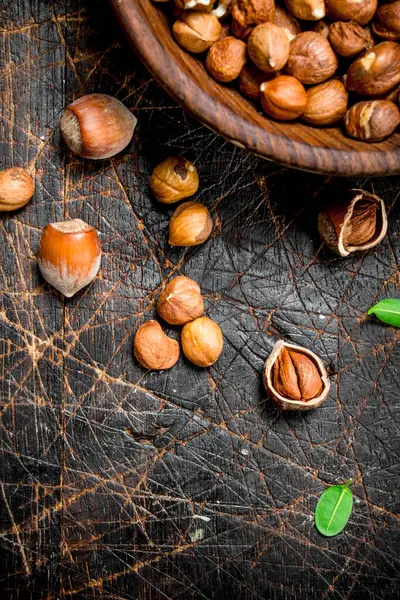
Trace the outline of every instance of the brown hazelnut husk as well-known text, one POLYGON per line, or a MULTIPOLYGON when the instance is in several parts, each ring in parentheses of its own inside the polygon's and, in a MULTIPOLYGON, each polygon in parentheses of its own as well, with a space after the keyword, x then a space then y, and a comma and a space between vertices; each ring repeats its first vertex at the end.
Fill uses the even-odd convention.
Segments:
POLYGON ((285 0, 285 4, 290 13, 296 17, 303 20, 310 21, 314 21, 319 20, 324 18, 326 10, 325 9, 325 4, 324 0, 285 0))
POLYGON ((266 73, 276 72, 282 69, 285 65, 289 56, 290 44, 288 36, 282 28, 273 23, 267 22, 255 27, 249 36, 247 50, 250 58, 257 68, 266 73))
POLYGON ((262 84, 260 88, 261 92, 261 105, 264 112, 268 115, 278 120, 286 121, 295 119, 301 115, 306 107, 307 99, 306 91, 303 85, 295 78, 287 75, 282 75, 262 84))
POLYGON ((308 31, 301 33, 292 40, 290 49, 289 58, 285 68, 286 73, 294 77, 304 84, 314 84, 321 83, 330 77, 336 72, 338 65, 338 59, 327 39, 320 35, 312 31, 308 31))
POLYGON ((348 104, 348 93, 343 83, 338 80, 334 79, 312 87, 307 90, 307 103, 301 117, 303 121, 316 126, 324 126, 331 125, 340 121, 346 113, 348 104))
POLYGON ((239 84, 239 88, 242 94, 254 101, 259 100, 261 93, 260 86, 267 80, 274 77, 275 73, 268 75, 250 63, 247 63, 240 73, 238 84, 239 84))
POLYGON ((134 355, 138 362, 145 368, 155 370, 164 370, 172 368, 179 359, 180 352, 179 343, 175 340, 167 336, 163 331, 159 323, 153 320, 149 320, 142 324, 137 331, 134 340, 134 355))
POLYGON ((172 28, 173 34, 177 42, 188 51, 194 53, 199 53, 203 52, 212 46, 212 44, 220 39, 222 32, 222 27, 218 19, 211 14, 204 12, 188 11, 183 13, 179 20, 175 21, 172 28))
POLYGON ((358 58, 351 64, 347 73, 346 82, 347 89, 361 95, 368 96, 378 96, 389 91, 400 83, 400 45, 394 42, 387 41, 379 44, 374 47, 362 56, 358 58))
POLYGON ((223 349, 223 336, 220 327, 214 321, 207 317, 200 317, 189 323, 184 326, 182 332, 181 341, 184 354, 189 360, 198 366, 203 367, 208 367, 215 363, 218 359, 223 349))
POLYGON ((90 94, 80 98, 68 106, 64 112, 60 122, 61 133, 66 144, 72 152, 82 157, 97 160, 103 160, 114 156, 119 153, 131 142, 137 121, 136 117, 117 99, 111 96, 103 94, 90 94))
POLYGON ((352 21, 365 26, 373 17, 377 9, 378 4, 378 0, 325 0, 327 15, 331 21, 352 21))
POLYGON ((206 62, 206 68, 209 74, 215 79, 220 82, 229 82, 235 80, 239 75, 247 60, 247 45, 242 41, 232 36, 228 36, 214 43, 208 51, 206 62))
POLYGON ((2 171, 0 171, 0 211, 13 211, 21 208, 27 204, 33 196, 35 189, 34 181, 27 171, 18 167, 13 167, 2 171))
POLYGON ((321 405, 329 395, 330 382, 325 368, 320 358, 313 352, 305 348, 278 340, 265 363, 263 373, 264 386, 268 394, 281 410, 296 410, 305 411, 314 409, 321 405))
POLYGON ((275 0, 237 0, 234 4, 232 10, 232 32, 234 36, 243 39, 247 39, 253 28, 262 23, 267 22, 271 22, 274 20, 275 8, 275 0))
POLYGON ((334 50, 340 55, 346 57, 353 57, 365 50, 366 46, 366 32, 359 24, 352 22, 344 22, 338 21, 330 25, 329 40, 334 50))
POLYGON ((347 134, 352 137, 367 142, 378 142, 390 136, 400 123, 400 113, 398 108, 393 102, 386 100, 371 100, 357 103, 348 110, 345 119, 345 123, 347 134))
POLYGON ((347 192, 347 198, 343 201, 338 199, 330 204, 325 210, 321 211, 318 217, 318 226, 321 236, 329 248, 344 258, 354 252, 370 249, 379 244, 386 235, 388 222, 384 203, 382 199, 375 195, 360 189, 352 189, 347 192))
POLYGON ((173 246, 191 246, 198 245, 207 240, 211 233, 213 225, 212 219, 207 207, 200 203, 190 201, 182 204, 176 209, 171 218, 169 229, 169 244, 173 246))
POLYGON ((156 199, 165 204, 171 204, 191 196, 197 192, 199 185, 199 178, 197 169, 193 163, 183 157, 170 157, 155 167, 150 179, 150 188, 156 199))
POLYGON ((284 30, 290 42, 297 35, 302 32, 302 27, 299 21, 295 17, 282 7, 276 6, 275 11, 274 20, 273 22, 284 30))
POLYGON ((375 34, 379 37, 388 40, 400 40, 400 0, 397 1, 383 4, 381 3, 375 15, 372 27, 375 34))
POLYGON ((204 304, 200 288, 196 282, 189 278, 184 276, 178 276, 168 283, 160 295, 157 304, 157 309, 160 316, 168 323, 174 325, 183 325, 194 320, 202 315, 204 311, 204 304))

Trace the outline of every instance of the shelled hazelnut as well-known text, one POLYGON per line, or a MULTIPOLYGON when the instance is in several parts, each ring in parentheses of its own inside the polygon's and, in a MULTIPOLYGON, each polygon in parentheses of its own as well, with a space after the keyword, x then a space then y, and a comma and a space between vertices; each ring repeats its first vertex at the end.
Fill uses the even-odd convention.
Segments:
POLYGON ((178 360, 180 355, 179 343, 165 334, 157 321, 153 320, 149 320, 142 324, 136 333, 134 340, 134 355, 138 362, 145 368, 155 370, 166 370, 172 368, 178 360))
POLYGON ((223 349, 223 336, 220 327, 214 321, 207 317, 200 317, 189 323, 183 327, 181 339, 183 351, 186 357, 195 364, 202 367, 208 367, 215 363, 218 359, 223 349))
POLYGON ((183 157, 169 157, 155 167, 150 179, 150 188, 156 199, 165 204, 171 204, 191 196, 197 192, 199 185, 199 178, 197 170, 194 164, 183 157))
POLYGON ((218 41, 209 49, 206 60, 206 67, 211 76, 218 81, 223 82, 229 82, 235 80, 239 75, 247 60, 247 46, 243 41, 231 36, 229 36, 218 41))
POLYGON ((366 32, 361 26, 353 22, 343 22, 337 21, 330 26, 329 36, 329 40, 334 50, 340 55, 346 57, 352 57, 362 52, 366 47, 366 32))
POLYGON ((157 309, 160 317, 170 324, 175 325, 183 325, 201 316, 204 311, 204 304, 199 285, 190 278, 183 276, 178 276, 168 283, 159 297, 157 304, 157 309))
POLYGON ((175 39, 179 44, 187 50, 193 53, 200 53, 205 51, 214 43, 220 39, 222 32, 222 27, 218 19, 211 14, 203 12, 197 12, 184 12, 181 16, 179 20, 175 21, 172 28, 175 39))
POLYGON ((255 101, 259 100, 261 93, 260 87, 262 83, 275 76, 275 72, 269 76, 250 63, 247 63, 242 70, 239 77, 239 83, 238 81, 239 88, 243 95, 255 101))
POLYGON ((288 36, 282 28, 272 23, 267 22, 254 28, 248 39, 248 45, 247 49, 250 58, 257 68, 266 73, 275 72, 281 70, 285 65, 288 59, 289 55, 290 44, 288 36))
POLYGON ((307 95, 304 87, 298 80, 291 76, 283 75, 261 84, 261 106, 265 113, 278 120, 291 120, 295 119, 301 115, 306 107, 307 99, 307 95))
POLYGON ((295 17, 282 7, 277 5, 275 8, 274 23, 283 29, 288 37, 290 42, 297 35, 302 32, 302 27, 299 21, 295 17))
POLYGON ((338 80, 334 79, 312 87, 307 90, 307 102, 301 117, 302 120, 313 125, 325 126, 334 124, 342 120, 346 113, 348 104, 348 93, 343 83, 338 80))
POLYGON ((378 4, 378 0, 325 0, 327 15, 331 21, 352 21, 364 26, 371 21, 377 9, 378 4))
POLYGON ((177 208, 171 217, 169 231, 169 244, 173 246, 191 246, 198 245, 207 240, 211 233, 213 225, 211 216, 207 208, 201 203, 188 201, 182 204, 177 208))
POLYGON ((376 142, 383 140, 391 135, 400 123, 400 113, 398 108, 393 102, 385 100, 372 100, 355 103, 347 112, 345 120, 346 130, 349 136, 363 141, 376 142))
POLYGON ((286 73, 294 77, 304 84, 314 84, 323 82, 334 74, 338 67, 338 59, 327 39, 311 30, 300 34, 293 39, 291 43, 289 58, 285 68, 286 73))
POLYGON ((253 28, 262 23, 267 22, 273 22, 275 11, 275 0, 236 0, 232 9, 232 32, 234 36, 243 39, 247 39, 253 28))
POLYGON ((398 1, 381 4, 380 5, 375 15, 374 20, 372 25, 373 31, 378 37, 388 40, 400 40, 400 0, 396 0, 398 1))
POLYGON ((290 13, 299 19, 309 21, 313 21, 323 19, 325 15, 325 4, 324 0, 285 0, 285 4, 290 13))
POLYGON ((20 209, 28 203, 34 194, 35 188, 34 182, 31 176, 24 169, 17 167, 12 167, 0 172, 0 211, 8 212, 20 209))
POLYGON ((346 84, 347 89, 361 95, 370 96, 375 96, 383 94, 389 91, 400 83, 400 45, 394 42, 388 41, 374 46, 374 48, 356 60, 351 64, 347 73, 346 84))

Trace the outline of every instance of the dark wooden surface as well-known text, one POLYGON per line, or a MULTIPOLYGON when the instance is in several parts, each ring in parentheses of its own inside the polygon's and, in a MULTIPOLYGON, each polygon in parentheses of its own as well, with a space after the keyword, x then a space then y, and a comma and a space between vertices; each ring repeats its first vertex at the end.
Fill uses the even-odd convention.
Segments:
POLYGON ((0 5, 0 167, 28 165, 36 175, 36 194, 30 205, 16 214, 0 216, 0 396, 0 497, 1 599, 134 600, 387 599, 398 598, 399 536, 399 331, 365 318, 366 308, 382 297, 399 296, 399 179, 334 181, 268 164, 232 146, 191 119, 155 84, 124 41, 106 3, 95 0, 1 0, 0 5), (208 314, 222 326, 226 342, 224 353, 211 370, 198 369, 183 360, 168 373, 145 373, 132 359, 131 346, 134 331, 143 320, 153 316, 157 293, 168 278, 179 273, 191 276, 203 286, 208 314), (57 122, 66 103, 91 90, 114 94, 128 105, 140 121, 133 142, 123 156, 97 164, 70 156, 61 141, 57 122), (47 222, 79 216, 100 230, 104 254, 101 272, 95 283, 68 302, 55 293, 40 279, 35 258, 41 229, 47 222), (375 250, 344 260, 335 257, 319 242, 315 214, 330 187, 339 195, 342 183, 371 188, 386 199, 390 222, 388 237, 375 250), (265 399, 261 384, 262 364, 277 339, 282 338, 315 349, 328 367, 334 385, 325 406, 310 414, 280 416, 265 399), (155 163, 171 154, 183 152, 197 163, 203 181, 197 197, 208 205, 215 221, 214 235, 202 248, 169 248, 167 242, 168 218, 173 209, 158 206, 148 194, 148 178, 155 163), (313 509, 324 486, 354 478, 355 507, 345 532, 332 540, 321 537, 313 525, 313 509))
POLYGON ((400 174, 400 132, 396 133, 385 141, 377 144, 368 144, 347 137, 339 126, 324 128, 317 128, 295 122, 285 123, 266 118, 255 106, 236 92, 234 85, 221 85, 208 76, 202 63, 179 47, 171 35, 165 2, 155 4, 149 0, 110 0, 130 40, 153 75, 175 99, 211 129, 259 155, 288 166, 306 169, 311 172, 348 176, 400 174))

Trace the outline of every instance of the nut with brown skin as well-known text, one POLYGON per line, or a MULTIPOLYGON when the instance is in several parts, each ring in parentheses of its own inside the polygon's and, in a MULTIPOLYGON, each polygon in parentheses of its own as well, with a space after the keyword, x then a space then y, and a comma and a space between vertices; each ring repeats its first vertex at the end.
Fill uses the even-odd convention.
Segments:
POLYGON ((223 336, 220 328, 217 323, 206 317, 201 317, 187 324, 183 327, 181 339, 183 351, 186 357, 192 362, 198 366, 203 367, 208 367, 215 363, 218 359, 223 349, 223 336))
POLYGON ((211 216, 207 208, 201 203, 188 201, 182 204, 176 209, 171 218, 169 229, 169 244, 173 246, 191 246, 198 245, 207 240, 211 233, 213 225, 211 216))
POLYGON ((348 93, 343 83, 338 80, 334 79, 307 89, 307 104, 301 116, 302 120, 312 125, 321 126, 331 125, 340 121, 346 113, 348 104, 348 93))
POLYGON ((400 123, 400 113, 398 108, 393 102, 386 100, 372 100, 357 103, 350 108, 346 114, 345 123, 347 134, 352 137, 367 142, 378 142, 390 136, 400 123))
POLYGON ((283 29, 287 35, 290 41, 299 34, 302 30, 301 24, 295 17, 282 7, 276 6, 275 10, 274 23, 283 29))
POLYGON ((267 22, 271 22, 274 20, 275 8, 275 0, 238 0, 233 4, 232 15, 232 32, 234 36, 244 39, 247 39, 253 28, 262 23, 267 22))
POLYGON ((296 78, 286 75, 282 75, 262 84, 261 87, 261 104, 262 108, 266 114, 276 119, 285 121, 295 119, 301 115, 306 107, 307 99, 307 94, 302 84, 296 78))
POLYGON ((352 189, 347 192, 345 200, 334 199, 326 209, 320 212, 318 219, 318 227, 322 238, 329 248, 344 258, 354 252, 370 249, 380 243, 386 234, 388 222, 384 203, 381 198, 362 189, 352 189))
POLYGON ((374 32, 378 37, 390 40, 400 40, 400 0, 384 4, 381 4, 376 12, 372 26, 374 32))
POLYGON ((156 198, 161 202, 166 204, 170 204, 191 196, 197 192, 199 185, 199 177, 195 165, 183 157, 170 157, 155 167, 150 180, 150 188, 156 198))
POLYGON ((121 152, 131 142, 137 120, 125 106, 118 100, 111 96, 103 94, 90 94, 80 98, 67 107, 60 121, 61 133, 66 144, 72 152, 84 158, 99 160, 110 158, 121 152))
POLYGON ((206 69, 211 76, 218 81, 223 82, 229 82, 235 80, 239 75, 247 60, 247 45, 242 41, 232 36, 228 36, 218 41, 209 49, 206 60, 206 69))
POLYGON ((30 175, 24 169, 17 167, 13 167, 0 172, 0 211, 13 211, 21 208, 27 204, 33 196, 35 189, 34 181, 30 175))
POLYGON ((313 31, 321 35, 325 38, 328 39, 329 37, 330 27, 328 23, 324 20, 319 20, 321 21, 316 22, 314 26, 310 29, 313 31))
POLYGON ((297 410, 304 411, 311 410, 321 405, 329 395, 330 382, 323 364, 319 357, 308 349, 278 340, 265 363, 263 374, 264 386, 271 399, 283 410, 297 410))
POLYGON ((366 46, 366 32, 359 24, 352 22, 344 22, 338 21, 330 25, 329 40, 334 50, 340 55, 346 57, 353 57, 365 50, 366 46))
POLYGON ((282 28, 272 23, 267 22, 257 26, 253 30, 248 39, 248 46, 247 48, 249 56, 253 63, 261 70, 267 73, 275 72, 281 70, 285 65, 288 59, 289 55, 290 44, 288 36, 282 28))
POLYGON ((378 4, 378 0, 325 0, 327 15, 331 21, 353 21, 361 25, 366 25, 373 17, 377 9, 378 4))
POLYGON ((334 74, 338 66, 338 59, 327 39, 311 30, 300 34, 292 40, 290 49, 289 58, 285 68, 286 73, 296 78, 304 84, 315 84, 323 82, 334 74))
POLYGON ((187 50, 193 53, 201 53, 208 49, 214 43, 220 39, 222 32, 222 26, 216 17, 211 14, 204 12, 191 12, 185 11, 180 18, 173 25, 172 30, 175 38, 178 43, 187 50))
POLYGON ((197 11, 211 11, 214 4, 214 0, 175 0, 175 6, 177 9, 197 11))
POLYGON ((167 336, 163 331, 159 323, 153 320, 149 320, 142 324, 136 333, 134 340, 134 355, 141 366, 147 369, 158 370, 166 370, 171 368, 175 365, 179 358, 180 352, 179 343, 175 340, 167 336))
POLYGON ((324 0, 285 0, 285 4, 290 13, 294 16, 300 19, 308 21, 314 21, 319 20, 324 18, 325 14, 325 5, 324 0))
POLYGON ((239 88, 242 94, 254 101, 259 100, 261 93, 260 86, 267 80, 274 77, 275 73, 268 75, 258 69, 250 63, 247 63, 240 73, 239 80, 239 88))
POLYGON ((378 44, 365 54, 357 59, 351 64, 347 73, 346 82, 347 89, 361 95, 368 96, 378 96, 389 91, 400 83, 400 45, 394 42, 389 41, 378 44))
POLYGON ((212 9, 212 14, 219 19, 223 19, 228 16, 229 16, 232 10, 234 2, 234 0, 219 0, 216 6, 212 9))
POLYGON ((196 282, 189 278, 184 276, 178 276, 168 283, 159 297, 157 304, 157 309, 160 316, 168 323, 174 325, 183 325, 201 316, 205 310, 200 288, 196 282))

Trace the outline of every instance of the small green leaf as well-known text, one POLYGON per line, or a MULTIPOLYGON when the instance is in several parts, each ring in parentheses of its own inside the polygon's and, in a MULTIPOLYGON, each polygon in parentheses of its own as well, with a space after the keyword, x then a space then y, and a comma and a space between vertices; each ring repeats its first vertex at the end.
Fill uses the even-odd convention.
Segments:
POLYGON ((349 487, 351 479, 344 485, 338 485, 330 487, 323 492, 317 504, 315 512, 315 524, 320 533, 329 537, 334 536, 341 532, 347 523, 351 513, 353 504, 353 497, 349 487))
POLYGON ((400 299, 384 299, 379 302, 371 308, 369 310, 367 314, 370 315, 375 314, 378 319, 386 323, 395 327, 400 327, 400 299))

